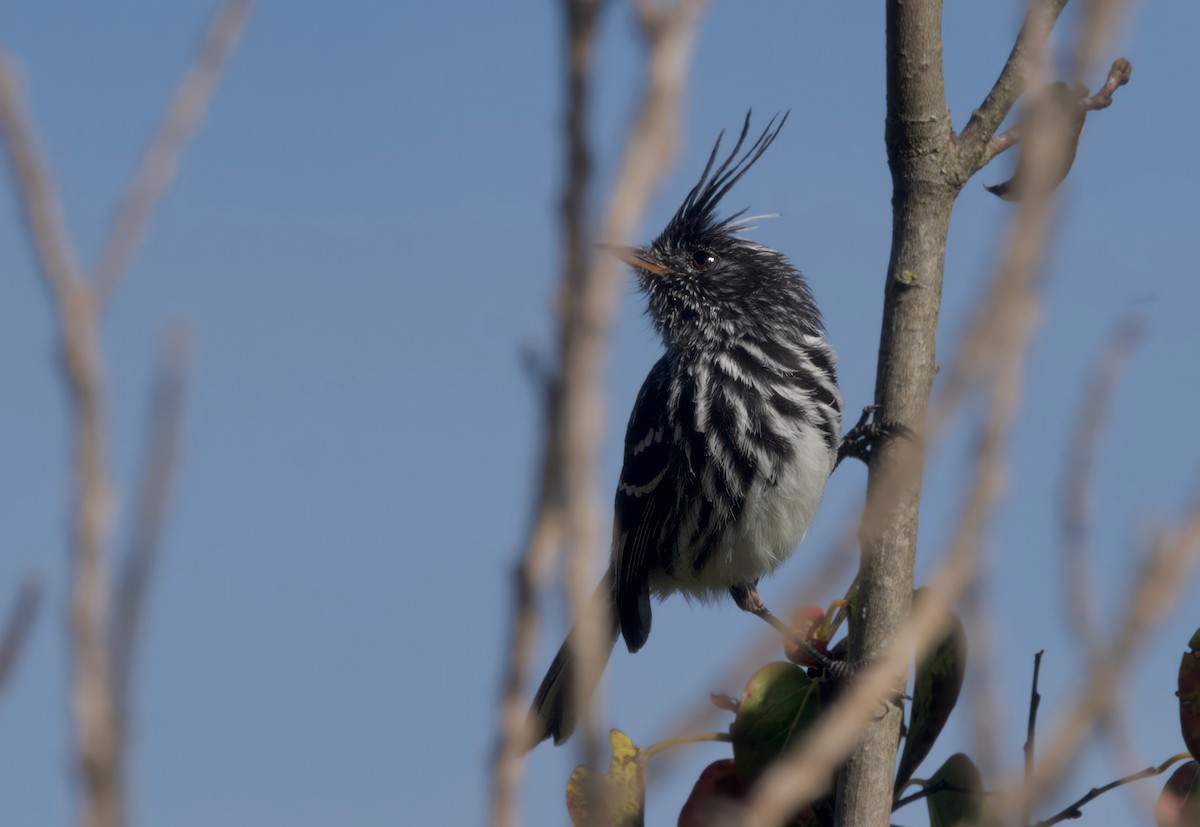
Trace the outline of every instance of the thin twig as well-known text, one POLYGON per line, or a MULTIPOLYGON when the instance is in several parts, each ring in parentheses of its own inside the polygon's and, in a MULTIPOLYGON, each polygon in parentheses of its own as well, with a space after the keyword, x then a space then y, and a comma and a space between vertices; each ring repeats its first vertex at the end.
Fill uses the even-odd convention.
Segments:
MULTIPOLYGON (((1128 674, 1127 666, 1143 640, 1177 602, 1192 569, 1200 560, 1200 498, 1199 494, 1194 500, 1180 526, 1173 531, 1161 533, 1152 544, 1136 581, 1127 595, 1125 609, 1116 620, 1117 633, 1107 640, 1107 645, 1081 677, 1066 709, 1056 715, 1057 725, 1054 737, 1044 743, 1033 779, 1027 784, 999 784, 996 789, 1004 794, 995 795, 996 808, 1010 813, 1023 811, 1034 806, 1054 787, 1073 764, 1097 720, 1105 720, 1111 715, 1116 698, 1128 674)), ((998 814, 1003 822, 1004 812, 998 814)))
POLYGON ((169 328, 163 338, 159 370, 153 394, 151 431, 130 543, 118 580, 111 637, 114 689, 122 729, 127 725, 135 657, 141 634, 147 589, 154 570, 175 475, 181 438, 185 395, 191 359, 190 337, 183 327, 169 328))
POLYGON ((1113 95, 1116 90, 1130 81, 1132 69, 1130 62, 1124 58, 1118 58, 1112 65, 1105 83, 1097 93, 1084 99, 1080 103, 1081 108, 1087 111, 1096 111, 1106 108, 1112 104, 1113 95))
POLYGON ((1033 0, 1008 58, 996 81, 979 108, 974 111, 967 124, 956 139, 960 158, 965 164, 964 181, 985 165, 991 158, 989 142, 1024 90, 1029 79, 1031 61, 1039 60, 1046 41, 1068 0, 1033 0))
MULTIPOLYGON (((1041 661, 1045 650, 1039 650, 1035 655, 1027 727, 1027 737, 1023 750, 1026 783, 1031 783, 1035 766, 1035 741, 1037 716, 1041 698, 1038 688, 1041 661)), ((1030 814, 1026 811, 1022 819, 1022 824, 1029 824, 1030 814)))
POLYGON ((1081 818, 1083 814, 1081 808, 1103 794, 1116 788, 1135 781, 1162 774, 1174 764, 1182 760, 1191 758, 1190 753, 1178 753, 1160 764, 1123 777, 1097 788, 1093 788, 1086 794, 1052 817, 1036 823, 1033 827, 1049 827, 1062 821, 1081 818))
POLYGON ((42 593, 42 585, 40 577, 28 575, 22 581, 14 604, 0 636, 0 697, 2 697, 25 645, 37 615, 42 593))
POLYGON ((119 281, 126 272, 143 240, 154 208, 173 177, 186 144, 202 121, 225 68, 247 25, 255 0, 225 0, 206 32, 192 65, 177 89, 125 193, 106 243, 91 273, 99 307, 106 305, 119 281))
POLYGON ((665 739, 653 744, 642 751, 643 756, 650 757, 664 750, 678 746, 710 742, 721 742, 728 743, 732 742, 732 735, 727 732, 712 732, 694 735, 682 736, 665 739))
POLYGON ((986 156, 989 161, 1019 143, 1024 132, 1022 125, 1018 123, 1004 132, 993 137, 988 143, 986 151, 986 156))
MULTIPOLYGON (((1124 58, 1118 58, 1112 65, 1105 82, 1099 90, 1093 95, 1081 98, 1076 104, 1082 113, 1104 109, 1111 105, 1113 101, 1112 96, 1116 89, 1128 83, 1131 77, 1132 67, 1129 61, 1124 58)), ((1019 143, 1025 131, 1022 124, 1017 124, 1004 132, 991 138, 988 142, 984 164, 1019 143)))

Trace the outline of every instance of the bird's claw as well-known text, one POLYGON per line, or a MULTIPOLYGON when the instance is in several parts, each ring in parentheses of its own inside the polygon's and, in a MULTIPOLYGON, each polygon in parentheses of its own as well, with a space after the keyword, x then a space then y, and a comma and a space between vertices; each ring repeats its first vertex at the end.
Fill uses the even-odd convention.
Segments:
MULTIPOLYGON (((828 660, 828 662, 816 668, 835 681, 839 692, 843 689, 858 675, 871 665, 871 661, 828 660)), ((883 717, 890 708, 901 708, 904 701, 911 700, 910 696, 900 691, 890 690, 880 700, 882 711, 878 717, 883 717)))
POLYGON ((912 440, 914 435, 911 429, 899 422, 885 421, 872 421, 879 407, 871 405, 864 408, 857 423, 843 438, 839 446, 836 464, 840 464, 845 458, 856 458, 868 464, 875 448, 883 438, 896 437, 912 440))

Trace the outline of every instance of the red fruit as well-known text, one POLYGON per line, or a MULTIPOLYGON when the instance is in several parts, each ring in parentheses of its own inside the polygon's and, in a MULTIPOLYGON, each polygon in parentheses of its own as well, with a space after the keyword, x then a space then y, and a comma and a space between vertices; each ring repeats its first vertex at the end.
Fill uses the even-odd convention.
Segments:
POLYGON ((700 775, 681 811, 678 822, 678 827, 697 827, 714 823, 714 817, 719 821, 719 814, 723 805, 729 802, 740 801, 745 797, 746 789, 733 759, 722 759, 714 762, 704 769, 700 775))
POLYGON ((825 622, 825 612, 822 607, 815 605, 805 605, 795 612, 792 617, 792 623, 799 634, 807 636, 811 631, 825 622))
MULTIPOLYGON (((807 667, 824 665, 819 659, 813 656, 812 652, 807 648, 802 647, 791 641, 784 641, 784 648, 787 659, 799 665, 807 667)), ((827 643, 819 640, 808 640, 810 646, 828 659, 829 653, 827 643)))

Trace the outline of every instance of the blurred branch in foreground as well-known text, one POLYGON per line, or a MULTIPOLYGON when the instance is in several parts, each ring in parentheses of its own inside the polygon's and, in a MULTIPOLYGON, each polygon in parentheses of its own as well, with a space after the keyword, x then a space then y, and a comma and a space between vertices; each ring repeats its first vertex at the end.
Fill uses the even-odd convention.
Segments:
POLYGON ((132 679, 138 642, 141 637, 148 585, 153 574, 172 492, 181 441, 184 406, 191 356, 191 342, 184 328, 168 328, 162 342, 159 369, 152 400, 152 422, 129 548, 120 567, 111 633, 114 680, 120 727, 125 732, 132 692, 132 679))
MULTIPOLYGON (((493 765, 491 822, 497 826, 514 823, 522 756, 529 745, 527 675, 537 649, 537 594, 549 580, 561 549, 571 549, 566 586, 575 618, 576 690, 587 688, 590 676, 599 674, 603 648, 600 620, 584 610, 603 543, 596 486, 598 448, 603 435, 602 371, 619 288, 620 262, 591 252, 587 243, 586 206, 591 188, 587 122, 599 0, 563 0, 567 66, 563 208, 564 267, 558 300, 558 364, 539 372, 546 377, 542 457, 533 513, 515 576, 512 624, 500 706, 500 725, 493 765)), ((629 130, 607 210, 600 227, 603 241, 622 242, 634 232, 650 198, 666 176, 677 142, 683 93, 703 1, 685 0, 662 4, 641 0, 634 7, 646 54, 638 112, 629 130)), ((580 706, 584 749, 594 761, 599 751, 591 716, 580 706)))
POLYGON ((11 678, 37 615, 42 595, 42 585, 40 579, 34 576, 27 576, 22 582, 12 609, 0 635, 0 696, 1 698, 11 678))
POLYGON ((228 0, 216 14, 202 45, 134 179, 93 278, 84 276, 30 117, 21 98, 16 73, 7 56, 0 50, 0 121, 20 207, 34 248, 35 258, 58 315, 62 365, 70 402, 74 443, 75 502, 73 507, 71 628, 74 668, 73 705, 77 730, 77 768, 83 785, 82 816, 89 827, 118 827, 125 822, 123 771, 127 751, 121 717, 129 684, 138 619, 166 505, 177 440, 182 373, 177 371, 179 390, 165 393, 155 411, 154 439, 145 484, 162 489, 144 493, 121 597, 133 603, 119 607, 116 634, 109 624, 111 598, 106 553, 115 496, 111 477, 100 323, 104 302, 129 266, 158 197, 170 179, 186 140, 199 122, 228 57, 247 22, 253 0, 228 0))

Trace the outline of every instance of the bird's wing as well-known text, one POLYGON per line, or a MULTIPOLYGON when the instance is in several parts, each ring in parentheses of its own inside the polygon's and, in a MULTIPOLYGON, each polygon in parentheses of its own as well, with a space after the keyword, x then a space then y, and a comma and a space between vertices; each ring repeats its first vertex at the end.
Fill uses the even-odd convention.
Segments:
POLYGON ((674 510, 677 487, 671 455, 672 436, 668 431, 669 364, 665 355, 651 370, 639 393, 627 427, 623 466, 615 497, 613 547, 614 601, 623 636, 630 651, 638 651, 648 637, 651 621, 649 578, 652 571, 666 566, 660 540, 669 533, 664 523, 674 510))

